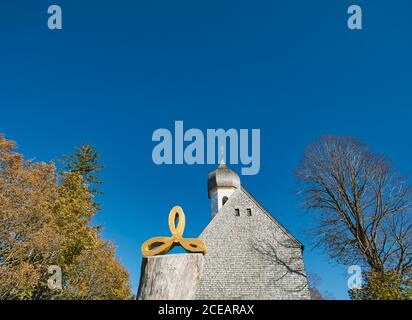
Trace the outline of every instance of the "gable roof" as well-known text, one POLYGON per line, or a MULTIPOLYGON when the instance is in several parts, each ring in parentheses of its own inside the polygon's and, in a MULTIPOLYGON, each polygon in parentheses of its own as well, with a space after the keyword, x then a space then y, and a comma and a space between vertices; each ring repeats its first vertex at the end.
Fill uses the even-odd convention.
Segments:
MULTIPOLYGON (((293 242, 303 250, 304 249, 304 245, 290 232, 286 229, 286 227, 270 214, 268 210, 265 209, 247 189, 242 185, 234 192, 243 192, 255 205, 261 209, 264 214, 284 232, 286 236, 290 238, 293 242)), ((214 220, 222 211, 225 206, 231 203, 232 198, 233 194, 225 204, 220 209, 216 214, 209 222, 208 224, 203 230, 199 236, 200 238, 212 225, 214 220)))
POLYGON ((299 246, 303 249, 304 249, 304 245, 294 236, 287 230, 283 224, 282 224, 269 213, 256 199, 243 185, 241 185, 241 189, 258 207, 268 216, 270 220, 276 224, 281 230, 283 230, 286 235, 299 246))

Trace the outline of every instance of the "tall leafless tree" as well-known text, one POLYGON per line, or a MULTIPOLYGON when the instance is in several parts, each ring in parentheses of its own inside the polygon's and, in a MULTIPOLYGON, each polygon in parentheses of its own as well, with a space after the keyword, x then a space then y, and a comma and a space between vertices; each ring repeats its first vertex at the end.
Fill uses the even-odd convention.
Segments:
POLYGON ((372 271, 382 272, 387 269, 394 269, 400 274, 404 274, 412 265, 412 223, 411 214, 409 210, 411 205, 411 188, 407 185, 407 180, 394 171, 388 160, 384 156, 372 153, 366 145, 355 138, 327 136, 309 146, 305 151, 300 164, 296 171, 301 187, 300 192, 303 196, 305 207, 314 211, 315 226, 309 231, 315 241, 315 246, 319 246, 326 250, 337 262, 347 264, 359 264, 370 267, 372 271))

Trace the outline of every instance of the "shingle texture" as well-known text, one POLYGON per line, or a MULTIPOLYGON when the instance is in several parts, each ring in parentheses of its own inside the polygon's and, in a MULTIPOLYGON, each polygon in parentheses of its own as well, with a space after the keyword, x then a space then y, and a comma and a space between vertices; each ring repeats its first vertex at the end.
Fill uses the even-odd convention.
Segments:
POLYGON ((302 245, 286 230, 249 194, 245 188, 241 187, 237 189, 209 224, 199 237, 205 241, 208 251, 205 256, 204 270, 196 296, 197 299, 221 299, 225 300, 236 299, 310 299, 302 253, 302 245), (235 216, 235 209, 239 209, 240 216, 235 216), (250 208, 251 216, 247 215, 250 208))

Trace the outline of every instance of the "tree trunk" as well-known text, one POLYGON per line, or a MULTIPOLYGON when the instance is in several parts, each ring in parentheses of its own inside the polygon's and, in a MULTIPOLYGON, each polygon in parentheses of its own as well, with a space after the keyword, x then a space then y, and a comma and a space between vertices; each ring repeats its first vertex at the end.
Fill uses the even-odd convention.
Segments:
POLYGON ((157 256, 147 257, 143 257, 141 271, 140 282, 137 297, 138 300, 189 300, 194 299, 203 271, 204 259, 203 254, 178 254, 157 256))

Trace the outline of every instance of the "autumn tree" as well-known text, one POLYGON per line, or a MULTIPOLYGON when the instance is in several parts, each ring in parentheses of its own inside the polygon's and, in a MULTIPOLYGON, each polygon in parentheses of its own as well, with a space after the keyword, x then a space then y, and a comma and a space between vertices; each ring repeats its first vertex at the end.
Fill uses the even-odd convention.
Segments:
POLYGON ((411 202, 411 190, 406 179, 398 174, 384 156, 373 153, 365 144, 354 138, 328 136, 321 139, 308 147, 305 151, 300 166, 295 170, 300 183, 305 208, 314 211, 314 226, 309 233, 314 241, 315 246, 323 249, 336 261, 347 265, 356 264, 363 266, 365 270, 384 277, 389 269, 404 280, 412 266, 412 223, 410 210, 411 202))
POLYGON ((392 269, 381 272, 370 271, 365 273, 363 277, 363 286, 359 289, 353 289, 348 292, 352 300, 412 300, 412 278, 410 270, 402 275, 392 269))
POLYGON ((79 172, 58 172, 53 162, 48 163, 25 160, 21 154, 17 153, 15 143, 0 136, 0 299, 125 299, 130 296, 129 277, 127 272, 119 263, 112 244, 102 239, 99 230, 91 226, 91 221, 97 209, 94 204, 94 194, 79 172), (54 265, 62 269, 62 289, 52 291, 46 283, 50 276, 48 268, 54 265))

